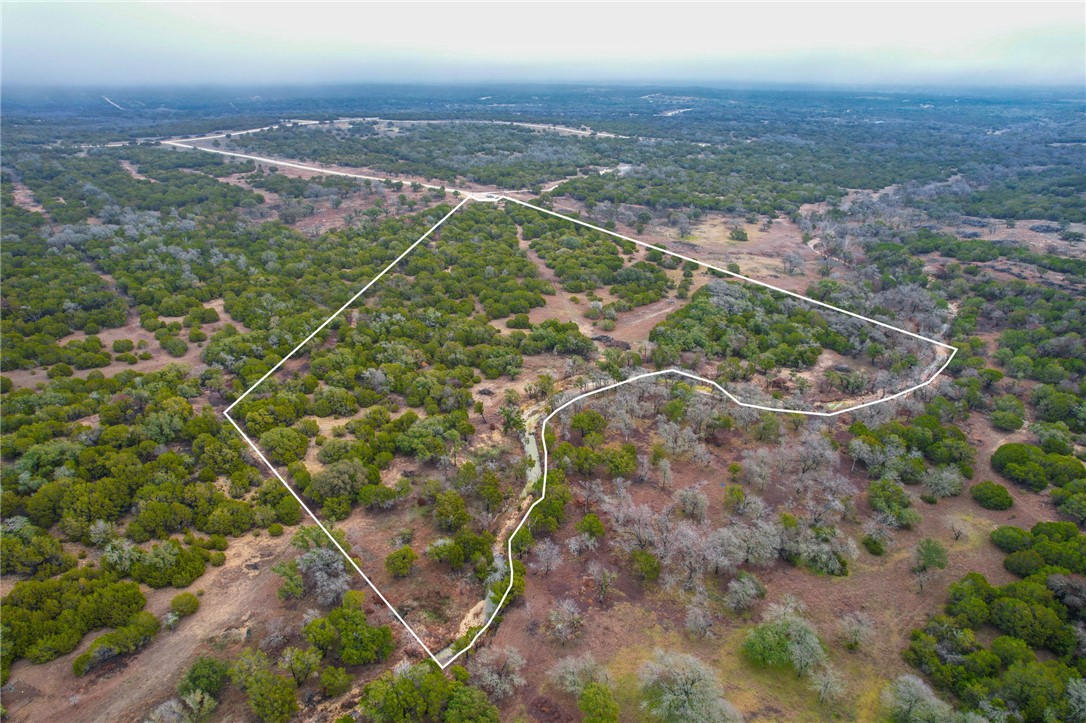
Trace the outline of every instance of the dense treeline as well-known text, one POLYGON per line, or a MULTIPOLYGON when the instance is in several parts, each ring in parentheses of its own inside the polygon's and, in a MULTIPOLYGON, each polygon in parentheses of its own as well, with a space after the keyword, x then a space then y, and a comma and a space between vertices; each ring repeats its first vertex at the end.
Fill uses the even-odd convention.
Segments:
POLYGON ((416 176, 435 181, 454 182, 459 178, 509 189, 527 188, 576 174, 582 169, 611 162, 615 156, 616 142, 600 139, 576 141, 552 134, 514 126, 479 124, 430 124, 407 126, 392 135, 377 134, 372 123, 354 123, 346 128, 315 126, 286 127, 235 138, 235 142, 248 150, 280 156, 373 169, 399 175, 416 176))
POLYGON ((18 582, 4 599, 3 681, 7 680, 11 663, 20 658, 26 658, 35 663, 44 663, 73 650, 87 632, 106 627, 122 627, 143 610, 146 600, 136 583, 118 581, 116 573, 82 568, 49 580, 18 582))
MULTIPOLYGON (((269 191, 283 197, 315 199, 327 196, 340 198, 357 192, 363 188, 363 183, 355 179, 338 176, 324 176, 306 179, 293 177, 274 172, 264 173, 258 171, 245 177, 246 181, 254 187, 269 191)), ((370 181, 365 181, 364 186, 372 185, 370 181)), ((206 156, 212 154, 200 154, 206 156)))
POLYGON ((1023 245, 971 239, 961 239, 921 229, 917 233, 906 238, 904 244, 907 249, 914 254, 924 254, 936 252, 943 256, 966 262, 992 261, 1002 257, 1036 266, 1043 269, 1061 272, 1078 277, 1086 277, 1086 261, 1049 254, 1039 254, 1023 245))
POLYGON ((910 200, 936 217, 944 217, 955 213, 986 218, 1017 219, 1043 219, 1070 223, 1086 221, 1086 200, 1081 196, 1086 186, 1086 175, 1073 165, 1069 164, 1038 170, 1004 171, 1005 177, 998 177, 986 185, 975 188, 968 186, 956 191, 953 187, 929 198, 926 194, 910 200))
POLYGON ((152 587, 186 587, 205 572, 207 564, 222 565, 228 537, 279 523, 294 524, 300 519, 300 508, 278 483, 263 483, 263 475, 246 463, 239 438, 225 430, 219 417, 206 408, 198 414, 188 401, 215 385, 218 374, 190 377, 183 368, 168 368, 150 375, 124 371, 108 379, 95 371, 87 379, 57 378, 42 390, 11 390, 4 393, 3 478, 3 571, 32 578, 16 584, 4 601, 4 664, 23 656, 40 663, 74 648, 86 632, 101 627, 119 627, 134 611, 108 597, 134 590, 141 610, 144 600, 136 584, 118 582, 126 577, 152 587), (100 567, 84 564, 62 551, 56 537, 101 550, 100 567), (49 597, 75 613, 63 615, 42 602, 49 597), (215 484, 220 477, 229 479, 230 497, 215 484), (94 414, 100 421, 93 427, 82 422, 94 414), (24 624, 19 610, 25 608, 29 617, 24 624), (196 537, 190 531, 202 531, 208 537, 196 537))
POLYGON ((16 202, 14 185, 9 179, 7 173, 0 177, 0 217, 2 221, 5 236, 22 238, 39 229, 47 222, 45 217, 41 212, 28 210, 16 202))
MULTIPOLYGON (((206 162, 207 154, 142 150, 127 152, 140 163, 145 179, 135 177, 124 168, 117 153, 106 151, 88 153, 84 156, 57 150, 39 150, 33 153, 19 153, 7 161, 21 180, 28 186, 53 220, 59 223, 78 223, 102 214, 110 208, 126 208, 145 211, 175 211, 182 214, 203 213, 214 210, 256 206, 262 202, 261 197, 237 186, 219 182, 204 172, 224 173, 235 172, 222 161, 206 162), (194 168, 203 172, 197 173, 180 170, 194 168)), ((252 164, 237 166, 239 171, 252 170, 252 164)))
POLYGON ((940 205, 1013 218, 1040 214, 1069 222, 1082 213, 1075 144, 1082 142, 1081 124, 1071 105, 1046 97, 1017 98, 945 97, 935 94, 870 94, 756 90, 607 88, 586 95, 574 88, 490 88, 485 96, 458 88, 370 90, 326 89, 327 98, 268 98, 224 91, 214 97, 172 91, 164 101, 155 90, 135 93, 126 113, 115 110, 96 96, 77 94, 14 99, 4 120, 6 138, 37 145, 55 142, 57 133, 26 113, 49 114, 66 139, 109 139, 197 133, 262 126, 279 117, 381 116, 387 118, 500 120, 591 127, 634 138, 564 137, 514 127, 455 124, 408 126, 395 135, 376 136, 368 123, 356 123, 347 131, 308 127, 288 128, 253 138, 286 155, 361 164, 448 179, 471 173, 482 182, 517 188, 567 176, 590 165, 645 164, 625 195, 608 192, 607 184, 626 185, 620 177, 600 178, 590 174, 569 188, 601 201, 609 194, 624 204, 638 196, 674 207, 716 203, 715 194, 737 210, 790 212, 807 196, 820 201, 839 196, 844 188, 882 188, 894 183, 925 182, 961 175, 970 185, 965 193, 913 193, 918 204, 937 209, 940 205), (678 192, 658 181, 669 168, 678 192), (732 178, 736 167, 750 173, 732 178))
POLYGON ((1086 539, 1071 523, 1041 522, 1028 531, 1004 526, 992 533, 992 541, 1007 554, 1004 566, 1024 579, 1001 586, 993 586, 980 573, 971 573, 951 586, 945 614, 933 617, 922 630, 914 630, 905 660, 928 675, 937 687, 953 692, 964 706, 980 713, 1027 721, 1071 720, 1068 685, 1086 674, 1086 659, 1079 652, 1081 626, 1086 620, 1085 589, 1079 577, 1084 571, 1083 546, 1086 539))
POLYGON ((689 304, 671 314, 651 332, 650 339, 658 345, 655 353, 662 360, 681 352, 698 350, 720 360, 721 371, 729 370, 731 378, 749 378, 756 371, 767 372, 781 367, 804 368, 811 366, 818 358, 824 345, 843 353, 856 352, 853 342, 833 331, 818 312, 807 311, 769 290, 714 279, 695 293, 689 304))
POLYGON ((397 133, 377 134, 372 123, 355 123, 347 129, 309 126, 282 128, 238 139, 248 147, 285 156, 368 167, 447 181, 461 178, 506 188, 538 187, 548 181, 577 176, 562 184, 553 194, 571 196, 592 206, 601 202, 635 204, 657 210, 685 208, 743 214, 792 214, 803 204, 838 199, 850 188, 874 189, 910 182, 909 201, 938 214, 957 212, 1004 218, 1043 218, 1068 222, 1083 221, 1083 178, 1069 158, 1070 149, 1045 144, 1044 139, 1058 139, 1062 126, 1035 129, 1037 138, 1025 133, 989 135, 990 123, 1012 122, 1013 108, 970 102, 960 116, 929 104, 905 109, 849 97, 847 108, 831 97, 822 97, 798 110, 784 99, 753 93, 744 95, 701 91, 680 101, 698 106, 673 117, 658 117, 658 102, 668 103, 667 97, 645 96, 618 117, 589 104, 581 118, 599 118, 596 127, 626 134, 630 137, 566 136, 520 127, 471 123, 405 125, 397 133), (932 193, 918 184, 952 178, 956 173, 969 179, 964 194, 952 183, 932 193), (1007 171, 1007 158, 1015 158, 1030 172, 1007 171), (596 173, 619 165, 621 172, 596 173))
MULTIPOLYGON (((882 388, 919 366, 922 359, 931 354, 931 349, 913 344, 901 334, 830 311, 825 311, 770 290, 744 283, 714 279, 695 292, 689 303, 671 314, 653 329, 648 338, 657 344, 651 356, 658 368, 674 364, 683 353, 694 352, 715 362, 718 378, 725 382, 750 380, 755 374, 768 374, 780 369, 800 370, 809 368, 818 361, 824 350, 859 359, 865 356, 882 369, 874 376, 850 367, 826 369, 819 384, 853 395, 868 391, 874 386, 882 388)), ((828 298, 832 304, 841 302, 834 291, 825 285, 810 293, 816 298, 828 298)), ((841 303, 845 309, 855 304, 841 303)), ((883 315, 891 309, 882 308, 883 315)))
POLYGON ((63 363, 81 369, 107 366, 111 359, 109 352, 90 341, 73 340, 62 346, 57 341, 80 329, 91 336, 104 329, 122 326, 127 320, 127 301, 114 291, 75 247, 51 243, 31 235, 26 239, 14 238, 5 240, 0 256, 5 270, 4 286, 2 295, 3 318, 0 322, 5 350, 0 366, 4 371, 63 363))
POLYGON ((1000 446, 993 455, 991 461, 993 469, 1012 481, 1036 492, 1043 490, 1051 484, 1061 488, 1078 479, 1086 478, 1086 466, 1072 456, 1050 452, 1036 446, 1019 443, 1011 443, 1000 446))
MULTIPOLYGON (((960 269, 952 269, 952 275, 932 285, 960 306, 951 328, 963 350, 955 360, 955 370, 974 369, 995 381, 991 371, 1016 379, 1029 379, 1039 382, 1028 391, 1021 389, 1017 395, 1030 404, 1038 422, 1066 424, 1071 433, 1086 431, 1086 391, 1083 387, 1086 370, 1086 346, 1083 320, 1086 313, 1086 303, 1080 295, 1019 280, 1003 281, 988 277, 974 279, 960 269), (990 330, 998 332, 995 348, 991 350, 973 334, 990 330), (1002 370, 982 370, 985 365, 993 362, 1002 370)), ((1022 413, 1012 401, 1009 405, 995 407, 994 423, 1009 424, 1012 429, 1021 426, 1022 413)), ((983 386, 991 382, 980 380, 983 386)))

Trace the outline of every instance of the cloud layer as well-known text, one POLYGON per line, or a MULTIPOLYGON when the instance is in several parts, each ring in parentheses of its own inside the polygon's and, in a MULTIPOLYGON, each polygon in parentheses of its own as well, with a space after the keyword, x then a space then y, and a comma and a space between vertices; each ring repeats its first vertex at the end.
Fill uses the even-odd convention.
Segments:
POLYGON ((379 4, 317 3, 5 4, 3 22, 3 82, 14 84, 79 85, 403 82, 552 81, 577 82, 813 83, 827 85, 887 85, 1082 86, 1086 81, 1086 4, 1034 3, 647 4, 417 3, 379 4))

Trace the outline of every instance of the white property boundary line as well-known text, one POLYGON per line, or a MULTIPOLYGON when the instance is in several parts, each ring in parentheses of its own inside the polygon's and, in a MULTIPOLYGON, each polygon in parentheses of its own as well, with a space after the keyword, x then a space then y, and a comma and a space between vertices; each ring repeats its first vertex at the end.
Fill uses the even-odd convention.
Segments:
POLYGON ((390 270, 394 267, 467 202, 465 198, 404 251, 400 255, 318 327, 236 400, 224 410, 223 415, 245 440, 274 475, 281 482, 337 549, 379 597, 399 621, 430 656, 441 665, 432 652, 352 558, 274 466, 269 461, 253 441, 229 414, 232 409, 267 378, 276 371, 295 353, 311 340, 337 316, 352 304, 390 270))
MULTIPOLYGON (((711 385, 737 405, 764 411, 793 413, 823 417, 834 417, 848 412, 893 400, 929 385, 948 367, 958 350, 954 346, 772 285, 692 258, 511 197, 493 194, 473 194, 469 192, 465 198, 413 243, 223 411, 223 415, 238 432, 272 473, 285 487, 331 542, 435 663, 443 669, 469 650, 488 629, 506 602, 514 584, 512 540, 528 520, 535 507, 545 499, 549 458, 545 432, 547 424, 555 415, 575 403, 587 398, 639 380, 674 374, 711 385), (641 374, 619 382, 584 393, 564 403, 545 417, 540 428, 543 453, 542 487, 540 496, 531 504, 520 522, 507 538, 507 563, 510 583, 489 617, 464 648, 443 662, 428 647, 268 459, 254 442, 230 415, 230 411, 345 310, 466 204, 470 200, 511 202, 635 244, 673 256, 739 279, 879 326, 935 345, 951 351, 947 359, 928 380, 886 397, 831 412, 795 410, 743 402, 716 382, 686 371, 674 368, 641 374)), ((333 175, 383 181, 388 179, 330 170, 267 158, 185 144, 181 141, 163 141, 168 145, 333 175)))
MULTIPOLYGON (((190 144, 196 142, 224 138, 228 133, 222 133, 197 138, 178 140, 163 140, 162 144, 182 148, 201 151, 263 163, 277 166, 317 172, 326 175, 361 179, 371 181, 394 183, 398 181, 405 184, 417 183, 425 189, 454 191, 470 198, 474 192, 414 181, 366 175, 329 169, 261 156, 199 146, 190 144)), ((254 133, 280 127, 277 125, 230 133, 231 136, 254 133)))

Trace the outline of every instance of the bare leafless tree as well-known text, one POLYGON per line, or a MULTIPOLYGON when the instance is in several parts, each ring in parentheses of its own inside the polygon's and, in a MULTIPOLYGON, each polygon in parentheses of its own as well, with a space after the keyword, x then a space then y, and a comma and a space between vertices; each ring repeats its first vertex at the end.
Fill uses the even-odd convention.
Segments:
POLYGON ((712 636, 713 619, 707 608, 705 599, 695 599, 687 608, 685 619, 685 627, 694 637, 705 638, 712 636))
POLYGON ((349 587, 349 579, 346 573, 342 555, 337 551, 330 548, 315 548, 298 557, 298 568, 315 591, 318 604, 327 607, 338 603, 349 587))
POLYGON ((545 576, 560 566, 562 562, 561 547, 549 539, 544 539, 537 542, 533 549, 533 562, 529 564, 533 571, 545 576))
POLYGON ((499 700, 509 697, 515 690, 526 682, 520 674, 526 661, 516 648, 508 647, 486 647, 476 653, 468 664, 473 684, 483 689, 492 699, 499 700))
POLYGON ((806 263, 805 257, 797 251, 792 251, 783 255, 782 262, 785 272, 790 275, 800 273, 804 270, 806 263))
POLYGON ((725 575, 732 574, 745 559, 745 548, 744 544, 731 527, 722 527, 714 530, 707 535, 703 551, 708 570, 717 575, 725 575))
POLYGON ((579 635, 584 621, 583 615, 578 605, 572 600, 568 598, 562 598, 555 602, 548 614, 547 629, 552 638, 558 642, 563 644, 573 639, 579 635))
POLYGON ((603 483, 598 479, 592 479, 580 478, 575 481, 575 486, 579 490, 583 512, 587 514, 594 503, 602 500, 604 493, 603 483))
POLYGON ((858 650, 869 642, 874 632, 874 623, 871 617, 862 611, 850 611, 841 615, 838 621, 841 641, 848 650, 853 651, 858 650))
POLYGON ((845 686, 844 679, 830 664, 822 664, 811 674, 809 686, 817 695, 820 703, 832 703, 837 701, 845 694, 845 686))
POLYGON ((579 696, 586 686, 591 683, 599 683, 609 686, 613 683, 610 676, 605 667, 598 663, 590 653, 584 653, 580 655, 572 655, 559 659, 548 673, 548 677, 555 686, 568 693, 579 696))
POLYGON ((754 575, 749 573, 742 573, 736 578, 730 581, 725 598, 725 603, 730 610, 737 613, 744 612, 753 607, 757 600, 765 596, 766 589, 754 575))
POLYGON ((693 486, 685 488, 679 491, 676 496, 678 509, 684 515, 698 522, 705 521, 708 509, 708 497, 702 490, 705 482, 700 482, 693 486))

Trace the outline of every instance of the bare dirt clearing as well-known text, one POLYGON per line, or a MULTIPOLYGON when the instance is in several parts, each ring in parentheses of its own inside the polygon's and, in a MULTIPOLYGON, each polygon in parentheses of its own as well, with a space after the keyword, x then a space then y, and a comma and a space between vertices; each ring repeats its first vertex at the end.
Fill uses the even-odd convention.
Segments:
POLYGON ((738 223, 718 215, 708 215, 695 226, 688 237, 680 238, 674 227, 653 225, 640 237, 631 231, 632 236, 649 241, 656 239, 664 241, 668 248, 722 267, 730 263, 737 263, 742 274, 803 295, 809 286, 818 280, 817 263, 822 258, 804 243, 802 231, 787 219, 776 219, 767 229, 758 224, 738 223), (793 274, 785 273, 782 258, 789 253, 799 253, 806 261, 804 269, 793 274), (745 242, 730 239, 729 234, 737 225, 746 230, 749 240, 745 242), (678 247, 683 244, 689 251, 678 247))
POLYGON ((19 181, 13 181, 13 196, 15 203, 27 211, 46 214, 45 208, 39 203, 34 194, 26 185, 19 181))
MULTIPOLYGON (((681 237, 675 227, 660 223, 652 223, 642 231, 618 222, 614 230, 618 233, 644 242, 659 245, 671 251, 724 268, 730 263, 738 264, 742 274, 800 294, 819 279, 817 266, 822 257, 804 243, 802 231, 788 219, 778 218, 769 226, 738 221, 720 214, 708 213, 691 230, 689 235, 681 237), (793 274, 786 273, 781 259, 789 252, 799 253, 805 260, 804 268, 793 274), (746 230, 749 240, 745 242, 730 239, 729 235, 735 226, 746 230)), ((554 211, 567 215, 573 214, 588 218, 580 204, 563 198, 555 206, 554 211)))
MULTIPOLYGON (((984 228, 975 228, 958 225, 954 226, 944 225, 939 228, 941 232, 957 236, 966 231, 980 232, 982 239, 994 241, 1016 241, 1025 245, 1033 251, 1039 253, 1052 253, 1059 256, 1082 259, 1086 258, 1086 243, 1065 241, 1060 238, 1058 233, 1034 231, 1031 226, 1057 226, 1051 222, 1043 220, 1018 220, 1011 227, 1004 221, 996 219, 981 219, 988 225, 984 228)), ((1068 230, 1082 232, 1086 231, 1086 223, 1068 224, 1068 230)))
POLYGON ((121 160, 120 163, 121 167, 131 176, 136 179, 153 183, 158 183, 157 180, 148 177, 139 172, 136 166, 132 162, 125 160, 121 160))

